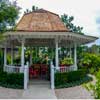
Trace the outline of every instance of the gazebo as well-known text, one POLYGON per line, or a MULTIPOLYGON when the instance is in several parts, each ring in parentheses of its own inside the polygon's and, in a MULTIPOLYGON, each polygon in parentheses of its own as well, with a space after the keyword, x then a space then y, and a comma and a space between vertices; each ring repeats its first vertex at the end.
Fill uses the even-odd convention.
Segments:
MULTIPOLYGON (((25 72, 26 70, 26 74, 24 74, 24 88, 27 88, 28 79, 27 78, 28 70, 27 72, 28 66, 25 65, 24 53, 24 47, 41 46, 45 46, 53 48, 55 48, 55 64, 54 68, 58 69, 59 71, 59 61, 58 48, 64 46, 62 47, 74 48, 74 61, 73 70, 77 70, 77 46, 92 42, 93 42, 98 38, 94 37, 85 35, 83 35, 76 33, 70 32, 68 28, 65 27, 65 26, 58 15, 49 11, 42 9, 38 9, 40 10, 33 11, 29 13, 25 14, 24 15, 17 25, 15 31, 10 31, 5 33, 6 41, 5 39, 4 46, 4 70, 8 72, 13 72, 15 71, 11 69, 17 68, 17 67, 13 65, 13 49, 17 46, 21 46, 21 61, 20 72, 25 72), (8 47, 11 48, 11 65, 7 65, 7 49, 8 47), (6 70, 9 69, 11 70, 6 70)), ((54 84, 53 83, 54 79, 54 75, 52 75, 53 73, 51 69, 51 74, 52 78, 51 80, 52 88, 54 88, 54 84)), ((30 57, 30 63, 32 63, 32 57, 30 57)))

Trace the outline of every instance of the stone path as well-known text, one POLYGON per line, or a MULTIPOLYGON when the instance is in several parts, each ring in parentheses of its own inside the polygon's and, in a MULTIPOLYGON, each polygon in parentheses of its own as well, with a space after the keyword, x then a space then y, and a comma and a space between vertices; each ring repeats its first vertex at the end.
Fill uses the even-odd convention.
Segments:
POLYGON ((24 90, 16 89, 10 89, 2 87, 0 87, 0 99, 20 99, 23 94, 24 90))
POLYGON ((60 89, 55 89, 55 91, 50 89, 50 84, 49 82, 45 82, 45 83, 42 81, 37 81, 39 82, 34 81, 33 83, 32 81, 30 85, 29 85, 27 90, 14 89, 10 89, 2 87, 0 87, 0 99, 58 99, 56 98, 61 99, 93 99, 93 98, 89 92, 84 88, 81 86, 72 87, 68 88, 60 89))
POLYGON ((93 99, 93 98, 90 93, 90 92, 86 90, 86 89, 81 86, 76 86, 74 87, 67 88, 61 89, 55 89, 55 92, 58 99, 93 99))
POLYGON ((10 89, 2 87, 0 87, 0 99, 56 99, 55 92, 55 91, 50 89, 50 85, 47 81, 44 85, 44 83, 42 84, 36 84, 36 81, 35 84, 31 84, 29 85, 27 90, 14 89, 10 89))
POLYGON ((35 86, 30 85, 28 90, 24 91, 23 94, 22 99, 34 99, 32 98, 37 99, 56 99, 55 93, 53 89, 52 91, 50 88, 51 87, 45 84, 45 86, 43 85, 33 85, 35 86), (37 88, 37 86, 38 86, 38 87, 37 88))

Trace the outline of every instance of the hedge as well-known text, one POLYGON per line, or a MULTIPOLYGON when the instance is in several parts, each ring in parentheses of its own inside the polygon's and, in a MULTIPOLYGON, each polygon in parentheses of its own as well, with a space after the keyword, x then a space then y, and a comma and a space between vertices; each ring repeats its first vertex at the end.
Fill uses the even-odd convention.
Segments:
POLYGON ((23 89, 24 79, 24 74, 22 73, 12 73, 0 72, 0 86, 6 87, 9 88, 14 88, 23 89))
POLYGON ((89 82, 93 80, 92 77, 88 76, 85 76, 85 77, 79 80, 67 83, 59 85, 55 87, 57 89, 62 88, 66 88, 76 86, 81 85, 81 84, 89 82))
POLYGON ((73 82, 81 79, 85 77, 86 75, 86 70, 82 69, 76 71, 66 72, 61 73, 59 72, 55 73, 55 86, 57 86, 67 83, 73 82))

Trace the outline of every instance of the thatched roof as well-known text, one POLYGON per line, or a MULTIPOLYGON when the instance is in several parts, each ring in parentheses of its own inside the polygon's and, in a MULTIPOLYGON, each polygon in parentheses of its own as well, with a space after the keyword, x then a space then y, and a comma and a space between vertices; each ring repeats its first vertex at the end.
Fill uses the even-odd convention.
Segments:
POLYGON ((46 10, 41 9, 34 11, 30 13, 24 15, 17 25, 16 30, 19 31, 24 31, 39 32, 64 32, 69 30, 65 27, 65 26, 63 22, 61 20, 59 16, 59 15, 56 14, 48 11, 46 10))

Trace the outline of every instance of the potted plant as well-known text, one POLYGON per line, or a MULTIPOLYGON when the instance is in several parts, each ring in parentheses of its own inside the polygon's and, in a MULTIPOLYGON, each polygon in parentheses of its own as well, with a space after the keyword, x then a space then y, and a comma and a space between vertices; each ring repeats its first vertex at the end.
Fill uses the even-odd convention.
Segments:
POLYGON ((73 62, 72 58, 65 58, 61 60, 61 62, 60 66, 62 67, 69 66, 73 64, 73 62))

